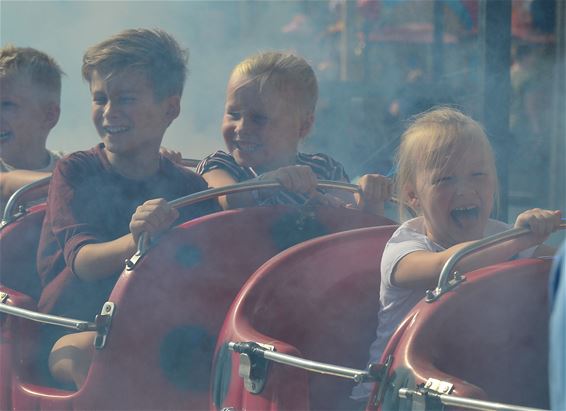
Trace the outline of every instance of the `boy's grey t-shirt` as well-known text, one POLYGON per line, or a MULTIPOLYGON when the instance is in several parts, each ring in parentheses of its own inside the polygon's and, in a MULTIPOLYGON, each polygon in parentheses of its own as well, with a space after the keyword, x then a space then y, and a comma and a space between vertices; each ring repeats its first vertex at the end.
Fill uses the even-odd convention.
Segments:
MULTIPOLYGON (((402 224, 394 233, 386 245, 381 261, 381 276, 379 318, 376 338, 370 347, 370 357, 369 364, 378 362, 389 339, 397 327, 410 311, 425 295, 425 290, 399 287, 391 283, 392 272, 397 263, 408 254, 417 251, 429 251, 436 252, 443 251, 444 247, 437 244, 427 237, 423 217, 417 217, 402 224)), ((497 220, 489 219, 484 233, 485 237, 509 230, 513 226, 497 220)), ((352 399, 362 399, 368 397, 373 384, 363 384, 355 387, 352 393, 352 399)), ((524 258, 532 255, 534 247, 519 253, 519 257, 524 258)))

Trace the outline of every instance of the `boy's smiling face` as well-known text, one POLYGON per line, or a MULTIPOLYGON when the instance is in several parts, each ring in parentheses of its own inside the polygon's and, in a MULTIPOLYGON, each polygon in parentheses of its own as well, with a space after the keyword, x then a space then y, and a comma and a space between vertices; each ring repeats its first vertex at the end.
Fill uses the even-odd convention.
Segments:
POLYGON ((235 73, 228 83, 225 110, 222 126, 222 132, 227 148, 237 161, 239 165, 252 167, 259 173, 273 170, 283 166, 294 164, 300 140, 309 132, 313 120, 312 115, 301 116, 296 106, 301 103, 288 101, 290 94, 286 92, 282 92, 271 86, 268 81, 260 91, 259 81, 235 73))
POLYGON ((421 170, 417 175, 416 189, 409 193, 409 198, 413 206, 419 209, 424 217, 427 231, 427 236, 437 243, 447 248, 458 243, 482 238, 486 224, 492 209, 496 186, 496 180, 495 171, 483 147, 479 144, 470 144, 465 147, 461 145, 455 149, 454 154, 447 158, 444 166, 440 169, 421 170))
POLYGON ((28 75, 11 75, 0 79, 0 146, 3 154, 8 158, 11 151, 26 151, 39 144, 43 147, 46 138, 52 127, 56 124, 59 114, 59 105, 55 103, 49 103, 47 98, 31 80, 28 75))
POLYGON ((92 118, 97 131, 111 156, 132 157, 155 157, 158 152, 165 131, 169 125, 179 115, 180 96, 174 96, 166 97, 160 101, 155 98, 153 88, 143 71, 128 70, 113 75, 109 78, 94 70, 91 76, 90 89, 92 97, 92 118))

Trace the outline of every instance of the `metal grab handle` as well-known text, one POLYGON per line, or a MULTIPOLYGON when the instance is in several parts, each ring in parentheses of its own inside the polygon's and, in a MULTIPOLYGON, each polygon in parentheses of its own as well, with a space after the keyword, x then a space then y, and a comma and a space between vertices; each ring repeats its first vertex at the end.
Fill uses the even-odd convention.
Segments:
POLYGON ((69 318, 46 314, 5 304, 6 303, 0 303, 0 312, 41 323, 55 325, 79 331, 97 331, 98 327, 94 322, 85 321, 69 318))
POLYGON ((15 220, 17 216, 16 209, 19 204, 22 197, 27 193, 42 187, 48 186, 52 176, 48 176, 31 183, 24 186, 20 188, 11 195, 6 204, 0 225, 0 229, 1 228, 9 224, 15 220))
MULTIPOLYGON (((247 181, 221 187, 209 189, 195 193, 170 201, 169 203, 172 207, 177 208, 192 205, 196 203, 219 197, 224 195, 264 189, 282 188, 282 186, 278 181, 272 180, 262 180, 258 181, 247 181)), ((343 190, 348 192, 361 194, 361 189, 359 185, 350 183, 325 180, 319 180, 317 184, 317 188, 343 190)), ((138 241, 138 250, 131 258, 126 260, 126 269, 132 269, 140 258, 146 253, 149 247, 149 243, 146 233, 142 233, 138 241)), ((398 198, 392 197, 390 202, 398 203, 398 198)))
POLYGON ((398 392, 399 398, 406 399, 414 397, 421 397, 425 395, 439 400, 443 405, 460 407, 468 409, 478 410, 501 411, 545 411, 542 409, 526 407, 509 404, 487 401, 463 397, 460 397, 448 394, 442 394, 428 393, 424 394, 418 391, 412 390, 405 388, 401 388, 398 392))
MULTIPOLYGON (((491 245, 513 239, 530 233, 532 231, 528 228, 515 228, 490 236, 486 237, 475 242, 453 254, 446 262, 443 267, 440 274, 437 287, 433 290, 426 290, 426 301, 431 302, 435 301, 443 294, 453 288, 458 283, 462 281, 459 277, 455 279, 454 283, 450 283, 450 277, 456 265, 463 257, 486 248, 491 245)), ((566 229, 566 224, 561 223, 558 229, 566 229)))
POLYGON ((322 374, 331 375, 353 380, 356 382, 375 381, 375 377, 367 371, 345 367, 314 361, 303 359, 303 358, 287 354, 279 353, 269 350, 254 342, 229 342, 228 347, 230 350, 241 354, 247 354, 251 357, 256 356, 270 361, 322 374))

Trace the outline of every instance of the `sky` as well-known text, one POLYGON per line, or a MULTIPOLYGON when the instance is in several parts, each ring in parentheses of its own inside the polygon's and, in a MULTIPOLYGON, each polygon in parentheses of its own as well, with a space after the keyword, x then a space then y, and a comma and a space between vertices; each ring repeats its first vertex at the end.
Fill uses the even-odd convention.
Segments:
POLYGON ((164 145, 182 152, 185 158, 199 158, 223 147, 220 131, 226 83, 232 67, 247 55, 266 49, 284 46, 277 40, 286 19, 292 16, 296 4, 280 2, 261 16, 261 21, 270 22, 262 27, 262 34, 258 35, 257 28, 241 30, 242 26, 255 19, 244 6, 246 2, 224 1, 2 1, 0 3, 0 43, 40 49, 56 59, 66 74, 63 80, 62 103, 62 114, 58 124, 49 136, 48 147, 56 150, 71 151, 89 148, 97 143, 98 138, 90 119, 90 98, 87 85, 81 78, 80 71, 83 52, 88 47, 125 29, 143 27, 150 28, 159 27, 169 32, 190 52, 189 73, 182 102, 182 113, 165 135, 164 145))

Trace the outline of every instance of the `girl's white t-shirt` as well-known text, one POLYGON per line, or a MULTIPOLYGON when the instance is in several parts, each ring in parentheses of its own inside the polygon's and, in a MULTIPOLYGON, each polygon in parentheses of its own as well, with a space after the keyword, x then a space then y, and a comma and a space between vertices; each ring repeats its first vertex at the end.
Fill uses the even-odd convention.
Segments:
MULTIPOLYGON (((417 251, 427 251, 436 252, 443 251, 445 248, 435 243, 427 237, 423 217, 419 216, 404 223, 396 230, 388 242, 384 250, 381 261, 381 275, 379 316, 379 321, 376 333, 376 338, 370 347, 370 355, 369 364, 378 362, 389 339, 397 327, 411 310, 425 295, 425 290, 399 287, 391 283, 392 272, 397 263, 408 254, 417 251)), ((510 225, 497 220, 489 219, 484 232, 484 237, 490 236, 511 229, 510 225)), ((368 397, 372 387, 371 382, 354 387, 352 394, 352 399, 363 399, 368 397)), ((532 256, 535 246, 518 254, 519 259, 532 256)))

